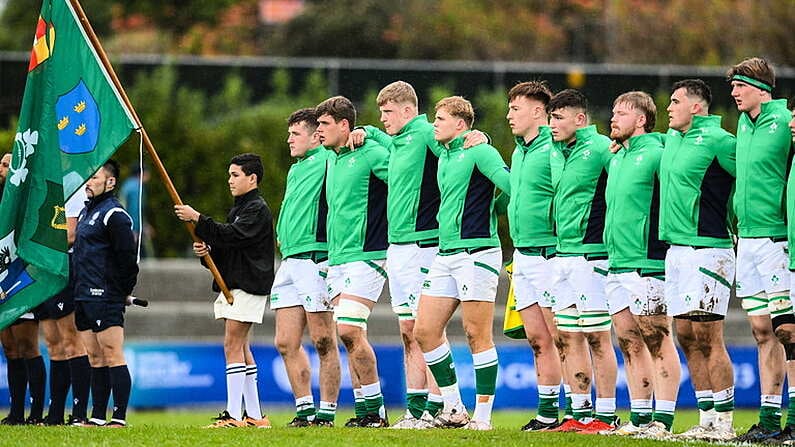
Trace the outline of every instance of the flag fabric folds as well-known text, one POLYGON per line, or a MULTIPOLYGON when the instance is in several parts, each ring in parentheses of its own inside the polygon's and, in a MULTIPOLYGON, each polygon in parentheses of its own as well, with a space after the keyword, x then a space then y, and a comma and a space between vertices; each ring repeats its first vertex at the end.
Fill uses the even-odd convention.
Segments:
POLYGON ((7 326, 23 314, 64 288, 68 277, 67 241, 64 203, 127 139, 136 127, 135 122, 81 25, 77 14, 69 0, 45 0, 36 27, 27 80, 12 152, 12 159, 0 208, 0 328, 7 326))

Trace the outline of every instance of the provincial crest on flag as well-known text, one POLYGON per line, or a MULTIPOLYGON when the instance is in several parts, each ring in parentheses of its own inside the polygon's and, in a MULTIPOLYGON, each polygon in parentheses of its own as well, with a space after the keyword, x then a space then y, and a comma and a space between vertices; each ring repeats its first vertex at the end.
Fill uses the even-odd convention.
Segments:
POLYGON ((72 89, 59 97, 55 105, 60 150, 67 154, 81 154, 90 152, 94 150, 98 140, 100 125, 100 115, 97 103, 81 78, 77 85, 72 89))

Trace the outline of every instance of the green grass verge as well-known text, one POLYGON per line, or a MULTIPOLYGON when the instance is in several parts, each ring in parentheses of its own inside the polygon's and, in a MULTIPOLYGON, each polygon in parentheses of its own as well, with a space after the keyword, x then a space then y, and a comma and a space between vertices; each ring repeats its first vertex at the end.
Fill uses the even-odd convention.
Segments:
MULTIPOLYGON (((526 447, 567 447, 572 446, 615 447, 619 438, 605 436, 556 433, 524 433, 518 430, 534 413, 530 411, 496 411, 493 420, 495 430, 488 432, 473 432, 461 430, 431 430, 423 431, 401 430, 328 428, 288 428, 284 425, 291 420, 295 413, 284 411, 269 414, 274 428, 267 430, 250 428, 209 430, 201 428, 210 422, 211 412, 190 411, 138 412, 129 415, 130 426, 124 429, 82 428, 74 427, 14 427, 0 426, 0 445, 25 447, 32 446, 63 446, 76 447, 99 446, 213 446, 229 445, 258 446, 271 445, 301 447, 320 446, 324 447, 343 446, 403 446, 410 447, 434 445, 461 446, 487 443, 501 447, 517 446, 526 447)), ((735 414, 735 427, 740 434, 757 420, 757 410, 737 410, 735 414)), ((675 432, 684 431, 698 421, 697 411, 688 410, 676 412, 675 432)), ((621 447, 683 445, 676 442, 628 439, 620 438, 621 447)), ((353 415, 343 410, 337 418, 340 425, 353 415)), ((625 412, 619 412, 623 419, 628 416, 625 412)), ((392 414, 394 420, 399 413, 395 410, 392 414)), ((709 445, 699 443, 687 445, 709 445)))

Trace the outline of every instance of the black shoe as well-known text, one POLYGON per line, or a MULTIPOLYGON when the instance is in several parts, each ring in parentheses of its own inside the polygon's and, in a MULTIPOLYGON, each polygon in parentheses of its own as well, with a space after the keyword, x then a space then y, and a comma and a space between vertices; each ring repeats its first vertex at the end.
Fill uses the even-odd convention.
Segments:
POLYGON ((323 419, 319 419, 317 418, 311 422, 311 425, 317 427, 330 427, 328 428, 334 427, 334 421, 323 419))
POLYGON ((382 417, 378 414, 366 414, 360 421, 360 427, 371 428, 384 428, 389 427, 389 423, 387 419, 382 417))
POLYGON ((1 420, 0 421, 0 425, 23 425, 26 423, 24 419, 17 418, 10 415, 9 415, 1 420))
POLYGON ((60 420, 55 418, 48 414, 44 419, 43 424, 46 426, 59 426, 64 425, 64 420, 62 417, 60 420))
POLYGON ((87 423, 87 419, 85 419, 69 415, 67 419, 66 425, 73 426, 81 426, 86 423, 87 423))
POLYGON ((349 428, 356 427, 361 427, 361 422, 363 418, 355 417, 351 417, 344 425, 344 426, 349 428))
POLYGON ((298 417, 296 415, 292 421, 287 424, 288 427, 308 427, 312 425, 313 425, 311 421, 307 420, 306 418, 298 417))
POLYGON ((760 441, 755 441, 766 445, 795 445, 795 434, 790 426, 787 426, 779 432, 772 436, 760 441))
POLYGON ((43 426, 45 421, 41 418, 30 416, 25 420, 25 424, 28 425, 43 426))
POLYGON ((768 439, 774 438, 782 432, 779 430, 770 430, 765 428, 760 424, 753 424, 747 432, 734 438, 729 442, 738 443, 761 443, 768 439))
POLYGON ((559 424, 557 418, 554 422, 548 423, 542 422, 535 418, 533 418, 526 424, 520 429, 523 431, 541 431, 550 430, 556 428, 559 424))

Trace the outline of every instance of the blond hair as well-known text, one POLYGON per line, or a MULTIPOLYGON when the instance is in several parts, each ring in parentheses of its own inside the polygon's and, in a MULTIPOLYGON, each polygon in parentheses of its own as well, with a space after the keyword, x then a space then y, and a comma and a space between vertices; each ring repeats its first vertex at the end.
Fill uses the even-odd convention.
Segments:
POLYGON ((408 103, 416 107, 418 106, 418 97, 413 87, 409 83, 402 81, 396 81, 382 88, 376 99, 378 106, 383 106, 388 102, 392 102, 398 104, 408 103))
POLYGON ((638 111, 645 116, 646 120, 644 127, 644 132, 652 132, 656 123, 656 117, 657 111, 655 103, 653 99, 648 93, 640 91, 630 91, 622 94, 615 99, 614 106, 615 106, 621 103, 626 103, 633 109, 638 111))
POLYGON ((460 96, 453 96, 444 98, 437 102, 435 108, 436 111, 443 109, 452 116, 458 118, 463 119, 467 128, 471 128, 474 121, 475 115, 472 104, 464 98, 460 96))

